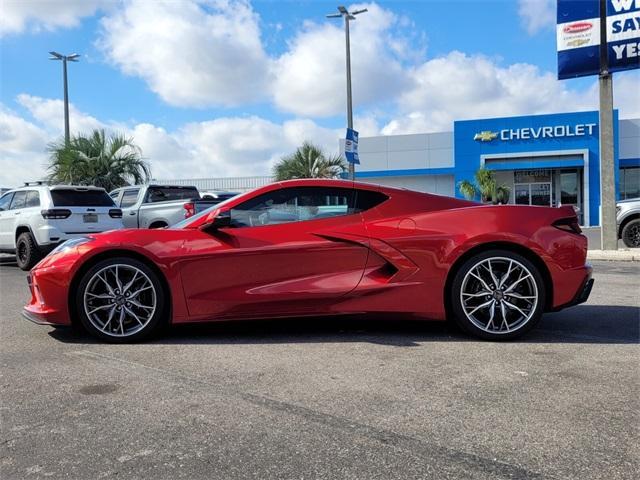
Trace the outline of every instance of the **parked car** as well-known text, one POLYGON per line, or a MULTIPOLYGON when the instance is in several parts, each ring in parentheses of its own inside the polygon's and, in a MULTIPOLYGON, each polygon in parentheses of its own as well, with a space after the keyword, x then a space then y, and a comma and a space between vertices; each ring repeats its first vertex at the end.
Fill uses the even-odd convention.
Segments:
POLYGON ((23 314, 36 323, 59 325, 77 324, 104 341, 125 342, 143 339, 163 324, 238 319, 374 313, 406 314, 436 320, 452 317, 466 331, 481 338, 493 340, 514 339, 536 326, 544 312, 558 310, 586 301, 593 285, 590 266, 586 264, 587 243, 572 207, 551 208, 511 205, 485 205, 449 197, 341 180, 298 180, 276 183, 237 196, 167 229, 109 232, 67 242, 30 272, 31 299, 23 314))
POLYGON ((119 188, 109 193, 114 202, 122 209, 124 226, 128 228, 149 228, 153 229, 167 227, 187 218, 204 209, 216 203, 209 200, 201 200, 200 194, 195 186, 164 185, 150 184, 152 185, 138 185, 119 188))
POLYGON ((0 252, 16 254, 17 265, 24 270, 29 270, 47 253, 63 241, 93 233, 122 228, 122 214, 103 188, 59 185, 55 186, 47 186, 40 182, 8 191, 0 197, 0 252))
POLYGON ((214 200, 219 203, 226 200, 238 195, 238 192, 232 192, 216 190, 209 190, 201 192, 201 198, 208 200, 214 200))
POLYGON ((640 248, 640 198, 634 198, 621 201, 617 203, 617 214, 618 236, 628 248, 640 248))

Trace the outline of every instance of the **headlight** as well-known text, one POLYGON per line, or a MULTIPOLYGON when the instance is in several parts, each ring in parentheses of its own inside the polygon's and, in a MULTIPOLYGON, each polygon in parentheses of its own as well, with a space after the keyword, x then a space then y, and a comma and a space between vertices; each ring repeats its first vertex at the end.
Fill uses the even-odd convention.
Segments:
POLYGON ((71 239, 65 241, 52 250, 50 253, 51 254, 61 253, 69 251, 70 249, 86 243, 90 242, 94 240, 93 238, 85 237, 81 237, 77 238, 71 239))

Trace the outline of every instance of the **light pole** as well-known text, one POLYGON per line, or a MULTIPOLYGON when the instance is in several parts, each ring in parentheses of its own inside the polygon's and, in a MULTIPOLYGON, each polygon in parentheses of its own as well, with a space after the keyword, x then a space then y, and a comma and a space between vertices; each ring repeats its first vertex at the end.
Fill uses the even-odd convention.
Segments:
MULTIPOLYGON (((351 80, 350 38, 349 25, 351 20, 355 20, 355 16, 368 11, 367 9, 363 9, 350 12, 343 6, 337 6, 339 13, 329 14, 325 16, 328 18, 338 18, 343 17, 344 19, 346 44, 346 70, 347 92, 347 125, 349 129, 353 129, 352 93, 351 80)), ((353 181, 355 178, 355 167, 354 163, 349 162, 349 178, 353 181)))
POLYGON ((50 52, 50 60, 62 60, 63 64, 63 73, 64 95, 64 114, 65 136, 65 144, 68 144, 70 139, 69 122, 68 92, 67 69, 67 61, 73 62, 77 62, 80 56, 79 54, 63 55, 54 51, 50 52))

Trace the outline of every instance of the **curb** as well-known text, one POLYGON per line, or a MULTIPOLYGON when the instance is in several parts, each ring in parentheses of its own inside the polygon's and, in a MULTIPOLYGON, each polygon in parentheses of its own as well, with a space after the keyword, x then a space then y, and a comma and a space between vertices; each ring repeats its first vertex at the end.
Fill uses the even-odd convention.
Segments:
POLYGON ((587 250, 587 260, 617 261, 636 262, 640 262, 640 249, 635 249, 631 250, 587 250))

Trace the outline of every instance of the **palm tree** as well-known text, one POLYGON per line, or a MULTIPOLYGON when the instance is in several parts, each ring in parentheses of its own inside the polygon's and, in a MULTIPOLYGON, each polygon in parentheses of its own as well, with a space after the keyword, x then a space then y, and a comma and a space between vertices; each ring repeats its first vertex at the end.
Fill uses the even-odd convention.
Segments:
POLYGON ((459 190, 464 197, 471 200, 479 196, 483 203, 490 202, 495 204, 499 203, 504 204, 508 203, 510 194, 510 188, 504 184, 498 185, 495 179, 494 172, 484 167, 482 167, 474 173, 474 182, 467 180, 463 180, 458 183, 459 190))
POLYGON ((320 148, 308 142, 304 142, 294 153, 281 159, 274 167, 274 175, 277 181, 302 178, 336 178, 346 170, 346 164, 342 157, 338 155, 332 156, 326 156, 320 148))
POLYGON ((117 133, 106 135, 105 130, 95 130, 89 135, 77 135, 72 137, 68 144, 61 140, 50 145, 48 149, 50 153, 49 180, 53 182, 81 185, 92 185, 104 188, 108 191, 129 184, 139 184, 148 181, 151 177, 149 166, 142 158, 140 148, 134 144, 133 139, 117 133))

